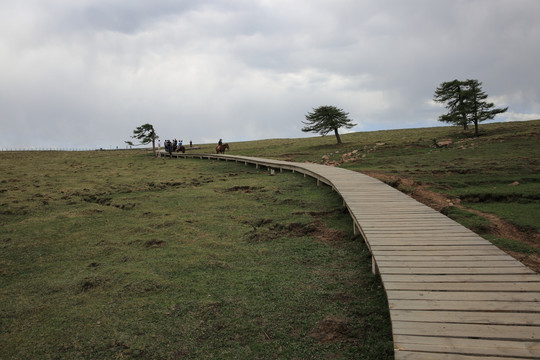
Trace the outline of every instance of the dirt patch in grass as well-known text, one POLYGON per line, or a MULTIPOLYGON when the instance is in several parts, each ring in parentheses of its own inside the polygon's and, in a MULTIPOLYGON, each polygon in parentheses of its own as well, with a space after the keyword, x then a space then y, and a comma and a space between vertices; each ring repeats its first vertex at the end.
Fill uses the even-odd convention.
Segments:
POLYGON ((147 187, 152 190, 162 190, 170 188, 175 188, 180 187, 185 185, 185 183, 180 181, 164 181, 160 182, 149 182, 147 183, 147 187))
POLYGON ((455 205, 450 198, 448 198, 442 194, 429 190, 425 189, 422 185, 415 181, 404 177, 400 177, 379 172, 373 171, 364 171, 363 173, 382 181, 387 184, 401 191, 406 193, 418 201, 440 212, 444 209, 449 206, 455 205))
POLYGON ((321 343, 348 342, 353 342, 361 340, 350 330, 347 318, 333 315, 329 315, 317 323, 315 327, 310 331, 309 336, 321 343))
MULTIPOLYGON (((537 231, 523 231, 511 223, 493 214, 486 213, 478 210, 468 208, 460 204, 460 199, 451 199, 442 194, 427 189, 421 184, 410 179, 375 171, 365 171, 364 173, 380 180, 401 191, 406 193, 418 201, 444 214, 444 210, 450 206, 455 206, 461 209, 468 211, 485 218, 490 221, 491 225, 485 231, 486 234, 501 237, 528 244, 540 250, 540 233, 537 231)), ((540 273, 540 256, 537 254, 531 254, 525 255, 509 250, 503 250, 535 271, 540 273)))
POLYGON ((103 278, 99 277, 88 277, 80 281, 77 285, 77 292, 86 292, 98 287, 102 286, 108 282, 108 279, 103 278))
POLYGON ((278 238, 287 236, 296 237, 313 236, 319 241, 330 243, 342 241, 345 235, 343 231, 332 229, 327 226, 322 220, 316 219, 309 223, 299 223, 297 222, 286 224, 273 223, 272 220, 266 219, 261 219, 254 224, 253 229, 244 234, 248 242, 260 242, 271 241, 278 238))
POLYGON ((103 193, 99 193, 101 194, 93 194, 83 197, 83 200, 89 203, 93 203, 105 206, 109 206, 111 205, 112 197, 108 196, 107 196, 103 193))
POLYGON ((249 193, 262 189, 262 187, 248 186, 235 186, 226 190, 226 192, 238 192, 249 193))
POLYGON ((157 239, 150 239, 152 240, 147 240, 144 244, 145 247, 150 248, 158 248, 163 247, 166 245, 165 241, 157 239))

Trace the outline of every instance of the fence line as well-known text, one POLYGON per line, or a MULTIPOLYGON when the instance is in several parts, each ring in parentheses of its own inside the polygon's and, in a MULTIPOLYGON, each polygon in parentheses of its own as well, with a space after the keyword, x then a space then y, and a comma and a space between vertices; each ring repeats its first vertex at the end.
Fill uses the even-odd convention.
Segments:
POLYGON ((49 147, 51 148, 43 147, 19 148, 12 148, 0 147, 0 152, 24 152, 47 151, 69 152, 86 151, 105 151, 128 150, 136 150, 133 148, 128 148, 130 147, 122 148, 119 147, 115 148, 65 148, 49 147))

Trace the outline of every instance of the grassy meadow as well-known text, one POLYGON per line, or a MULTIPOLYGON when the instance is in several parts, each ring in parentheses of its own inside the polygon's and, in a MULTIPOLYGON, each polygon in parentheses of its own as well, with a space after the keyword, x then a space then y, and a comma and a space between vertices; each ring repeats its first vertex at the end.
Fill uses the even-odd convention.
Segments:
MULTIPOLYGON (((117 151, 0 153, 0 355, 1 359, 67 358, 72 359, 270 359, 392 359, 393 347, 386 298, 378 278, 371 274, 370 254, 361 239, 353 237, 352 223, 336 193, 308 178, 287 172, 270 176, 266 170, 229 162, 181 159, 153 158, 148 150, 117 151)), ((438 196, 443 199, 433 206, 493 242, 533 268, 540 263, 539 225, 540 203, 540 120, 523 122, 481 124, 481 137, 453 126, 344 134, 342 145, 336 145, 334 136, 293 139, 277 139, 232 143, 230 154, 322 163, 368 173, 427 203, 438 196), (448 146, 437 147, 436 142, 452 140, 448 146), (505 232, 501 224, 512 228, 505 232)), ((214 145, 201 145, 201 149, 189 152, 213 152, 214 145)))
POLYGON ((379 280, 370 271, 370 255, 362 240, 354 237, 351 221, 336 193, 299 174, 286 173, 269 176, 267 171, 240 164, 203 160, 155 159, 146 151, 125 151, 0 153, 0 344, 0 359, 267 359, 271 358, 324 359, 391 359, 393 351, 387 301, 379 280))

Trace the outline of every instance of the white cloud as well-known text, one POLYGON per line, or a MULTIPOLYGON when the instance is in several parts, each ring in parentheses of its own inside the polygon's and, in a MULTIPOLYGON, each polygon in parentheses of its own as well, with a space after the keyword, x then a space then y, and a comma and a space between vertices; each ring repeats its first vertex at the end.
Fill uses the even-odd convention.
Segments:
POLYGON ((514 2, 477 0, 468 2, 435 0, 397 1, 264 1, 230 0, 226 1, 122 0, 73 1, 61 0, 5 0, 0 6, 0 145, 10 147, 29 141, 39 146, 59 146, 104 147, 122 145, 136 126, 146 122, 153 123, 162 138, 180 137, 198 142, 222 137, 228 141, 275 137, 306 136, 300 131, 305 113, 320 105, 334 105, 344 109, 358 125, 354 130, 366 130, 435 125, 443 109, 430 100, 436 87, 444 80, 474 78, 483 81, 484 89, 496 106, 510 106, 507 118, 539 114, 540 78, 536 64, 540 51, 536 43, 540 35, 540 25, 535 16, 540 10, 540 2, 523 0, 514 2))
POLYGON ((509 111, 505 113, 498 116, 502 118, 505 119, 503 120, 508 122, 513 121, 523 121, 536 120, 540 120, 540 113, 518 113, 509 111))

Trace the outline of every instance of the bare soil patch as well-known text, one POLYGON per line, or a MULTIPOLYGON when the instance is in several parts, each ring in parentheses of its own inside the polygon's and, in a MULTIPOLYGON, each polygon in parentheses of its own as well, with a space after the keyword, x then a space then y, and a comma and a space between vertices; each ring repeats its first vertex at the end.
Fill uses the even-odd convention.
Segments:
MULTIPOLYGON (((487 231, 488 234, 517 241, 528 244, 540 250, 540 233, 537 231, 522 231, 511 223, 495 215, 468 208, 460 204, 460 199, 451 199, 442 194, 427 189, 421 184, 405 177, 397 176, 374 171, 364 171, 365 174, 378 179, 407 194, 416 200, 442 213, 446 207, 453 206, 466 210, 483 217, 489 220, 492 224, 487 231)), ((503 250, 533 270, 540 273, 540 257, 536 254, 525 255, 508 250, 503 250)))
POLYGON ((249 193, 262 189, 262 187, 248 186, 235 186, 226 190, 226 192, 238 192, 249 193))
POLYGON ((296 237, 313 236, 319 241, 327 243, 338 243, 343 240, 345 235, 343 231, 332 229, 327 226, 321 219, 317 218, 309 223, 301 223, 295 222, 287 224, 273 223, 272 219, 261 219, 252 224, 253 228, 245 234, 245 239, 249 242, 262 242, 271 241, 281 237, 289 236, 296 237))
POLYGON ((145 241, 144 246, 148 248, 156 248, 163 247, 166 245, 165 241, 157 239, 153 239, 145 241))
POLYGON ((359 341, 358 337, 351 330, 346 318, 333 315, 329 315, 317 323, 315 327, 310 331, 309 336, 321 343, 346 342, 359 341))

